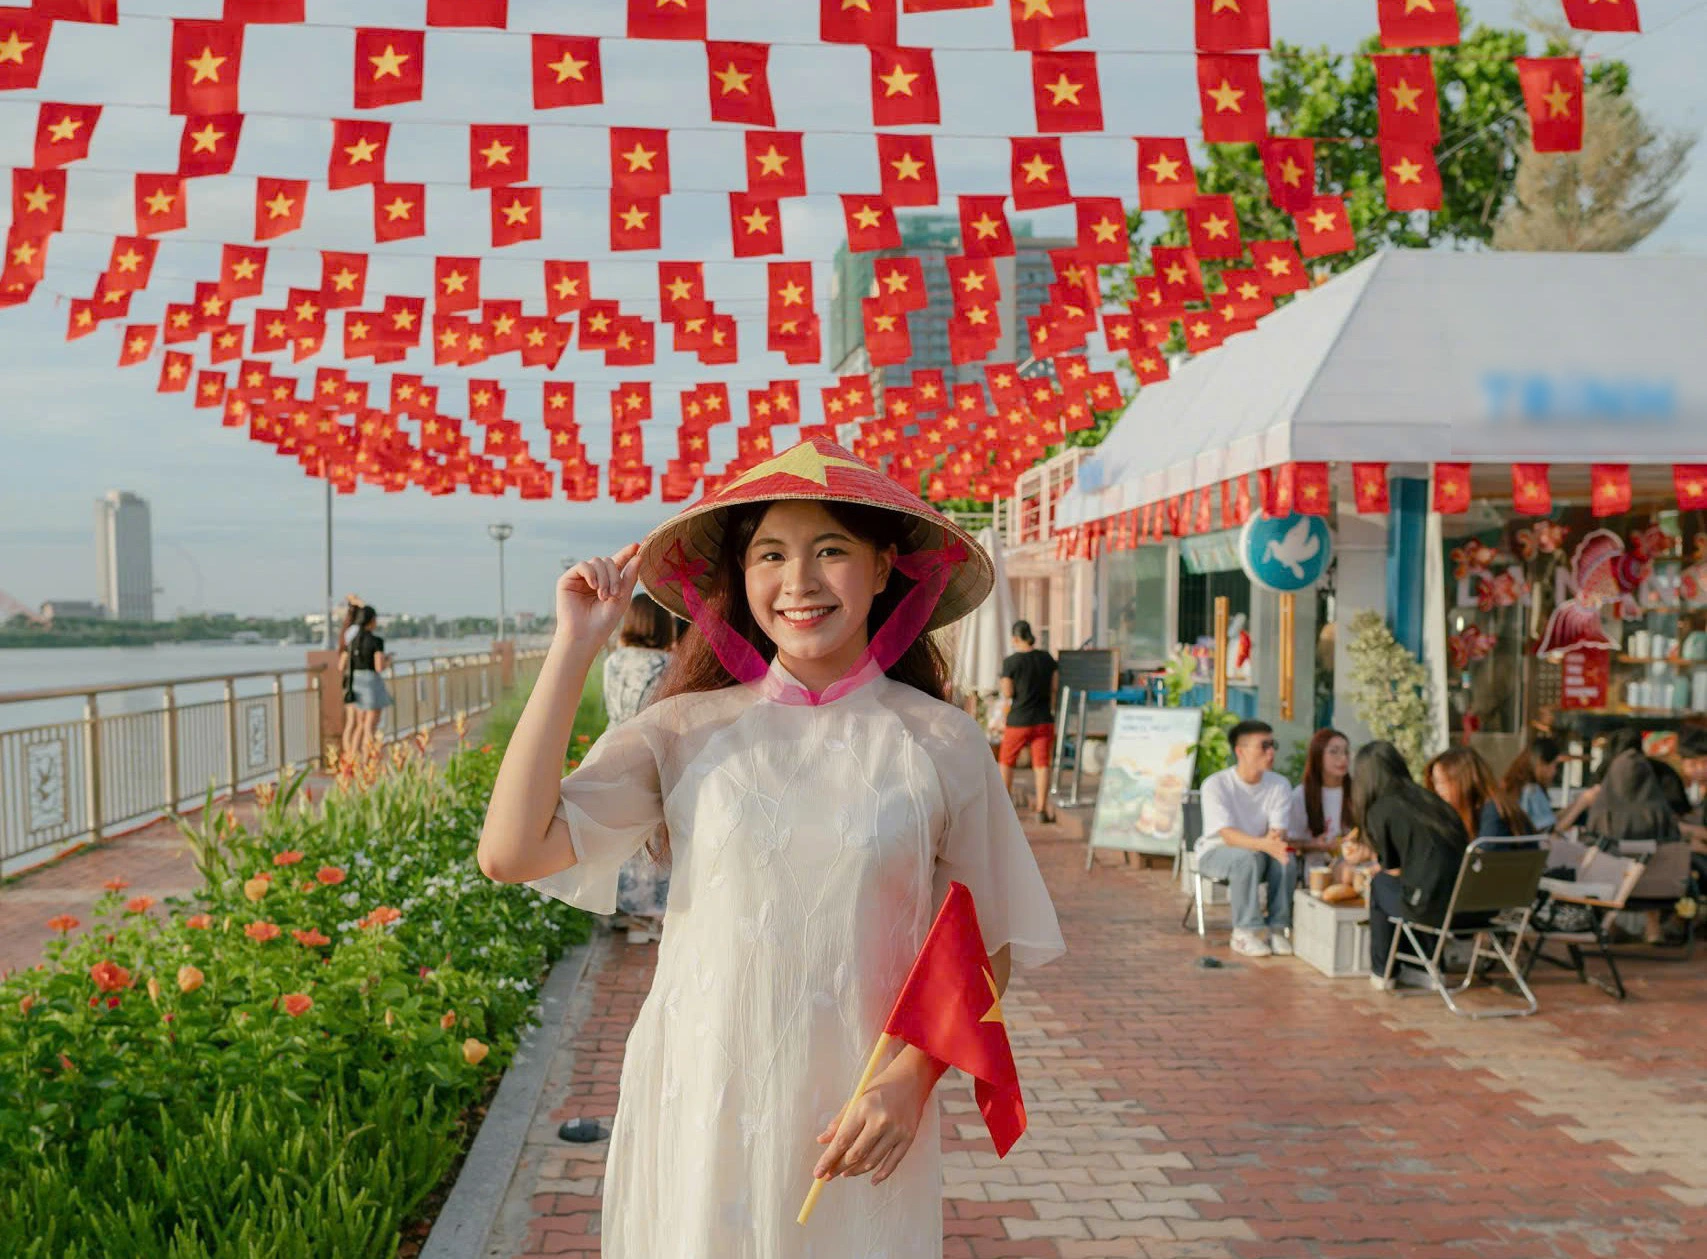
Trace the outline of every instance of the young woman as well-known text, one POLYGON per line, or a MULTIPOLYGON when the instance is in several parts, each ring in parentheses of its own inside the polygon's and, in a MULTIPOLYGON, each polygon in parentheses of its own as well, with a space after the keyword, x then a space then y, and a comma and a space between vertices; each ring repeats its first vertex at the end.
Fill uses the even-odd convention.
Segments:
POLYGON ((1507 837, 1533 834, 1535 829, 1530 820, 1510 799, 1495 779, 1485 759, 1472 748, 1459 747, 1440 754, 1429 763, 1425 776, 1430 789, 1455 810, 1470 837, 1507 837))
POLYGON ((654 982, 627 1045, 603 1199, 602 1247, 611 1259, 720 1254, 763 1259, 941 1255, 940 1133, 931 1093, 942 1067, 909 1046, 890 1054, 867 1091, 841 1110, 952 880, 971 890, 999 993, 1011 962, 1041 964, 1064 950, 1055 915, 982 730, 946 700, 945 662, 927 632, 970 612, 994 583, 990 560, 958 526, 829 442, 810 441, 759 466, 613 556, 579 563, 557 583, 557 635, 501 765, 479 846, 479 865, 494 880, 531 884, 592 911, 611 911, 621 864, 666 825, 673 879, 654 982), (557 782, 586 672, 623 611, 637 577, 662 604, 693 619, 654 704, 603 735, 578 769, 557 782), (794 1219, 815 1177, 834 1178, 805 1228, 794 1219))
POLYGON ((1334 850, 1347 829, 1343 821, 1345 786, 1351 763, 1349 742, 1343 733, 1331 728, 1316 731, 1309 743, 1302 781, 1292 792, 1288 837, 1326 851, 1334 850))
POLYGON ((345 618, 338 642, 340 650, 340 675, 343 681, 344 726, 341 737, 341 748, 346 758, 353 756, 358 749, 362 724, 350 673, 350 648, 360 628, 359 619, 363 605, 353 594, 347 597, 345 618))
MULTIPOLYGON (((1674 801, 1669 799, 1654 761, 1638 750, 1625 750, 1608 762, 1595 800, 1589 808, 1583 825, 1584 841, 1613 851, 1624 840, 1650 840, 1666 843, 1681 841, 1682 836, 1674 801)), ((1649 910, 1645 914, 1644 941, 1651 944, 1664 942, 1663 924, 1661 911, 1649 910)))
POLYGON ((378 614, 372 606, 364 606, 357 616, 358 631, 347 648, 350 692, 354 694, 354 707, 359 710, 355 750, 364 750, 369 744, 383 741, 378 728, 381 715, 393 702, 383 677, 389 661, 384 649, 384 639, 373 630, 378 614))
POLYGON ((1369 896, 1372 984, 1383 989, 1393 986, 1384 976, 1397 934, 1392 922, 1395 916, 1438 925, 1445 914, 1470 837, 1458 812, 1441 797, 1416 785, 1401 754, 1392 744, 1379 740, 1360 748, 1354 760, 1351 782, 1351 803, 1354 820, 1380 860, 1381 870, 1370 881, 1369 896))
POLYGON ((1555 830, 1556 818, 1548 793, 1565 758, 1564 748, 1556 739, 1544 735, 1536 738, 1524 748, 1508 767, 1502 783, 1506 798, 1513 801, 1538 832, 1555 830))
MULTIPOLYGON (((618 647, 606 655, 603 670, 603 694, 608 725, 616 725, 635 716, 652 701, 668 664, 675 637, 675 618, 645 593, 635 593, 618 632, 618 647)), ((629 943, 644 943, 659 936, 670 879, 653 853, 644 849, 625 863, 619 877, 615 926, 628 931, 629 943)))

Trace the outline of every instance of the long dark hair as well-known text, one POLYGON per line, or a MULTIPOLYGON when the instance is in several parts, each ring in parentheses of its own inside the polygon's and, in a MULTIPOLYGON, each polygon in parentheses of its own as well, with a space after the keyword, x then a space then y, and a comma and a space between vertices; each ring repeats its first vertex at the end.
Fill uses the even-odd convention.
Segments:
POLYGON ((1502 781, 1505 792, 1513 801, 1520 799, 1525 788, 1531 785, 1539 785, 1538 771, 1540 767, 1557 761, 1564 755, 1564 748, 1558 740, 1550 736, 1542 735, 1532 740, 1513 760, 1508 767, 1502 781))
POLYGON ((644 592, 635 592, 619 630, 618 640, 620 646, 650 648, 656 650, 668 650, 675 641, 674 617, 644 592))
POLYGON ((1354 825, 1365 827, 1369 809, 1385 795, 1417 788, 1401 752, 1390 742, 1377 740, 1363 745, 1353 759, 1349 788, 1345 797, 1354 825))
POLYGON ((1606 843, 1630 839, 1675 840, 1680 836, 1676 817, 1655 772, 1654 763, 1639 750, 1629 748, 1610 760, 1602 779, 1601 788, 1584 821, 1584 830, 1595 839, 1606 843))
MULTIPOLYGON (((1315 732, 1308 746, 1302 784, 1308 830, 1311 837, 1322 835, 1326 830, 1326 822, 1322 799, 1325 751, 1329 743, 1336 739, 1346 741, 1349 748, 1349 741, 1343 733, 1334 729, 1326 728, 1315 732)), ((1342 828, 1344 824, 1344 810, 1342 802, 1342 828)))
POLYGON ((1512 835, 1526 835, 1533 831, 1532 823, 1494 778, 1491 768, 1483 757, 1471 747, 1457 747, 1442 753, 1429 762, 1426 784, 1432 789, 1436 769, 1446 778, 1457 797, 1456 802, 1447 801, 1459 815, 1470 837, 1476 837, 1480 829, 1480 817, 1485 804, 1492 800, 1503 823, 1512 835))
MULTIPOLYGON (((707 605, 769 661, 775 658, 776 646, 759 628, 746 599, 743 561, 748 547, 771 502, 732 506, 724 517, 722 544, 707 605)), ((720 690, 737 684, 697 625, 690 625, 673 653, 654 702, 679 694, 720 690)), ((822 499, 822 507, 843 527, 856 537, 880 550, 892 545, 904 554, 908 527, 903 517, 886 509, 822 499)), ((887 676, 942 701, 948 697, 948 669, 943 653, 929 634, 922 633, 887 671, 887 676)), ((867 618, 867 640, 882 626, 914 582, 897 570, 891 572, 886 587, 874 599, 867 618)))

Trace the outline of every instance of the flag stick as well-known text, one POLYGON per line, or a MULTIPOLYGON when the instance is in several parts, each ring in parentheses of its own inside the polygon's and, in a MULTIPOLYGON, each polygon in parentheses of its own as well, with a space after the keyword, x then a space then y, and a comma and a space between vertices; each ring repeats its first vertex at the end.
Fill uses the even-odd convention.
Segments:
MULTIPOLYGON (((879 1037, 861 1076, 842 1114, 844 1116, 870 1084, 890 1040, 889 1034, 885 1032, 879 1037)), ((805 1200, 797 1219, 797 1224, 806 1224, 827 1181, 821 1178, 816 1179, 805 1200)))

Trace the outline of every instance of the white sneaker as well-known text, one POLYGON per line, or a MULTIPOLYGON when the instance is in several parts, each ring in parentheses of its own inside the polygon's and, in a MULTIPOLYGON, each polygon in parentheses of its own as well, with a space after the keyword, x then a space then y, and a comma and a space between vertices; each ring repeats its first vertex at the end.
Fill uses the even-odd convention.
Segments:
POLYGON ((1379 991, 1393 991, 1396 987, 1396 981, 1379 974, 1371 974, 1369 978, 1370 986, 1379 991))
POLYGON ((1294 954, 1294 949, 1288 931, 1281 929, 1271 929, 1268 938, 1270 950, 1275 956, 1290 956, 1294 954))
POLYGON ((1268 957, 1273 953, 1270 943, 1259 931, 1235 928, 1232 933, 1231 946, 1233 952, 1246 956, 1255 958, 1268 957))

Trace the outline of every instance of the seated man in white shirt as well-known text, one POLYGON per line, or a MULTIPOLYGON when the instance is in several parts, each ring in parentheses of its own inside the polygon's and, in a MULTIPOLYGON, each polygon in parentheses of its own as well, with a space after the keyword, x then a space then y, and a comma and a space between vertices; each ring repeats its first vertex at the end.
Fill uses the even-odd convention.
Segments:
POLYGON ((1235 764, 1208 777, 1201 787, 1203 833, 1195 845, 1199 872, 1228 882, 1234 923, 1231 944, 1234 952, 1253 957, 1293 953, 1289 935, 1296 866, 1290 857, 1286 838, 1292 786, 1273 770, 1276 742, 1270 725, 1249 719, 1239 723, 1228 733, 1235 764), (1268 888, 1266 920, 1261 902, 1260 887, 1268 888))

